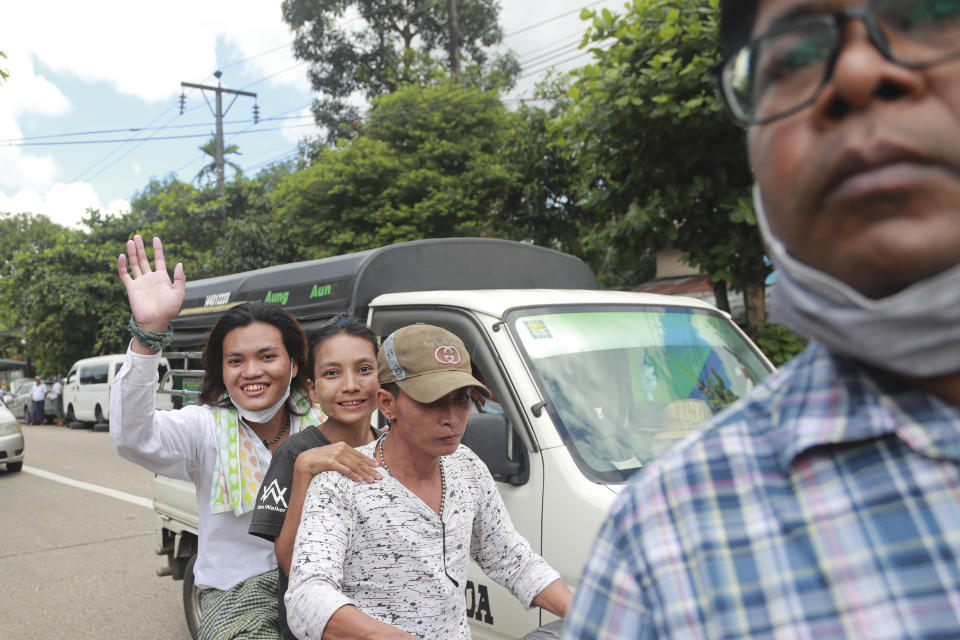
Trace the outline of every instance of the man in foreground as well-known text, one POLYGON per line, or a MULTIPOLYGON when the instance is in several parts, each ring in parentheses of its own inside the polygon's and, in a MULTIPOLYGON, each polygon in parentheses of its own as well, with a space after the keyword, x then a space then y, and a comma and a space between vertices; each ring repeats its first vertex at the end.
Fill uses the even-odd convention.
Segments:
POLYGON ((960 2, 937 0, 728 0, 721 2, 724 61, 721 72, 724 96, 735 117, 745 126, 756 186, 754 200, 765 243, 779 274, 771 305, 773 318, 813 340, 809 348, 750 395, 647 468, 623 492, 602 529, 578 590, 565 633, 566 638, 955 638, 960 627, 960 167, 960 2))
POLYGON ((471 374, 470 358, 461 340, 447 330, 428 325, 414 325, 400 329, 386 339, 377 357, 380 410, 390 422, 389 434, 356 450, 377 460, 386 476, 375 483, 358 483, 338 473, 326 472, 316 475, 308 491, 294 549, 290 580, 286 598, 288 624, 301 640, 351 638, 469 639, 464 594, 469 558, 473 557, 489 577, 507 588, 526 606, 541 606, 562 618, 572 595, 559 576, 514 529, 492 477, 481 461, 460 443, 476 392, 488 397, 489 393, 471 374))

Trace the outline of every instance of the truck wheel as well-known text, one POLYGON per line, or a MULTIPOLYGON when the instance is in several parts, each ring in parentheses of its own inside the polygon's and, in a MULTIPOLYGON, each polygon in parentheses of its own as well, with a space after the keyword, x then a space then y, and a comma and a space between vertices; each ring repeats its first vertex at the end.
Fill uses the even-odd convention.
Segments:
POLYGON ((74 405, 70 404, 67 409, 66 416, 66 421, 68 424, 73 422, 76 420, 75 418, 73 406, 74 405))
POLYGON ((7 471, 12 473, 21 471, 23 464, 22 460, 18 462, 10 462, 6 463, 7 471))
POLYGON ((183 603, 186 622, 192 638, 196 640, 200 625, 201 609, 201 590, 195 586, 193 568, 198 555, 194 554, 187 563, 183 579, 183 603))

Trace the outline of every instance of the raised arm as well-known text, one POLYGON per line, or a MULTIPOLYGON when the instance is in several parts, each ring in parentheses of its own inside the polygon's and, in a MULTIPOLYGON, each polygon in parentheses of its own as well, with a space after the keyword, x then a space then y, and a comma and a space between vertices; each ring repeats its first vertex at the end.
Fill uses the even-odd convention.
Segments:
MULTIPOLYGON (((110 435, 122 456, 157 473, 181 479, 191 479, 191 473, 198 465, 202 430, 198 426, 202 420, 196 411, 155 412, 158 353, 134 338, 123 366, 114 379, 110 392, 110 435)), ((134 319, 142 331, 164 333, 182 305, 185 293, 185 281, 182 264, 176 264, 172 283, 167 273, 161 242, 157 237, 153 239, 156 270, 152 270, 141 237, 137 235, 127 243, 127 255, 120 254, 117 263, 120 280, 124 284, 134 319)))
MULTIPOLYGON (((167 330, 170 322, 180 310, 185 296, 185 278, 182 263, 176 263, 172 283, 167 272, 161 240, 153 237, 154 258, 156 269, 152 269, 144 247, 143 240, 138 234, 128 241, 126 255, 121 253, 118 258, 118 271, 120 279, 125 287, 132 314, 137 324, 143 331, 161 333, 167 330)), ((135 339, 131 342, 133 351, 145 355, 151 355, 156 352, 135 339)))

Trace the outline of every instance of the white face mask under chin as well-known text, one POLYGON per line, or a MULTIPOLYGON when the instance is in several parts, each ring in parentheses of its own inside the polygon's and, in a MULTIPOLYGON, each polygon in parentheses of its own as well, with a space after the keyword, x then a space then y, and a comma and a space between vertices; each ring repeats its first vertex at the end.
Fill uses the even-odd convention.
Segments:
POLYGON ((293 363, 291 360, 290 374, 286 390, 281 399, 276 403, 267 408, 259 410, 250 410, 242 407, 230 396, 230 401, 237 410, 239 415, 248 423, 252 422, 259 424, 268 422, 275 417, 290 396, 290 388, 294 374, 293 367, 293 363))
POLYGON ((837 278, 801 262, 789 254, 781 241, 773 234, 768 225, 759 187, 754 184, 753 199, 758 225, 769 250, 771 260, 779 273, 771 294, 770 317, 773 322, 787 326, 802 335, 822 343, 831 351, 863 361, 882 369, 910 377, 925 378, 960 372, 960 264, 912 285, 896 294, 880 299, 868 298, 837 278))

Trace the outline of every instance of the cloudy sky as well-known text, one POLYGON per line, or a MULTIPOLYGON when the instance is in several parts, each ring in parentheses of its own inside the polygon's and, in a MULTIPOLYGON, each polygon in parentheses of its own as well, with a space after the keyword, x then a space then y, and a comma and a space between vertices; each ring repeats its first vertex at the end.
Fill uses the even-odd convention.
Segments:
MULTIPOLYGON (((198 148, 214 134, 213 93, 187 88, 184 114, 180 114, 181 81, 215 86, 214 70, 222 70, 222 87, 257 93, 261 123, 252 124, 254 99, 238 97, 225 115, 225 142, 238 145, 242 155, 230 157, 250 175, 272 162, 293 157, 298 139, 317 133, 308 109, 313 99, 304 65, 291 56, 291 34, 280 13, 281 0, 171 0, 162 4, 122 0, 36 0, 8 4, 0 24, 0 48, 8 57, 0 63, 11 75, 0 88, 0 211, 42 213, 64 226, 76 226, 88 207, 117 212, 128 210, 130 198, 152 178, 172 174, 190 182, 206 162, 198 148)), ((566 69, 586 63, 590 58, 576 47, 587 25, 579 20, 580 7, 620 9, 624 0, 501 0, 505 45, 515 51, 523 67, 518 93, 528 92, 550 67, 566 69)))

